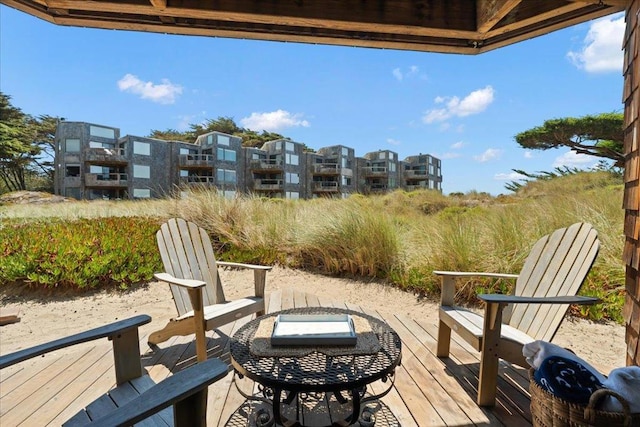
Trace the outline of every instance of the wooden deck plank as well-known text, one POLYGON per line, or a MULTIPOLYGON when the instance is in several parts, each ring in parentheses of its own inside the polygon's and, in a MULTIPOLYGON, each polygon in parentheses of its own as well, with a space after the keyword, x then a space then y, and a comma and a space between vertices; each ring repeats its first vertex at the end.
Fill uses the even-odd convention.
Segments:
MULTIPOLYGON (((458 382, 447 372, 444 364, 435 354, 435 345, 427 334, 411 319, 407 317, 389 317, 385 320, 402 336, 404 348, 410 349, 428 372, 433 380, 439 385, 438 391, 442 390, 447 395, 444 403, 435 405, 439 412, 450 412, 464 414, 467 419, 475 424, 497 423, 498 419, 489 412, 477 406, 475 402, 458 382)), ((416 382, 429 383, 424 380, 416 382)), ((464 418, 458 421, 463 422, 464 418)))
MULTIPOLYGON (((475 403, 478 380, 478 353, 465 343, 453 338, 450 359, 440 359, 435 356, 437 325, 404 316, 382 315, 374 310, 289 289, 268 294, 266 310, 272 312, 288 308, 308 306, 326 306, 355 309, 383 319, 398 332, 403 342, 403 362, 396 372, 395 382, 390 392, 381 401, 399 426, 408 427, 434 425, 487 425, 530 426, 528 383, 525 370, 501 363, 498 384, 498 405, 494 408, 479 408, 475 403)), ((115 384, 110 343, 104 343, 81 351, 57 352, 24 366, 3 370, 0 385, 0 411, 3 426, 32 425, 59 425, 89 403, 102 395, 115 384)), ((194 337, 174 337, 152 349, 146 345, 146 337, 141 337, 142 363, 155 382, 195 363, 194 337)), ((234 386, 231 373, 209 388, 207 418, 209 426, 249 426, 246 413, 253 410, 234 386)), ((207 334, 208 357, 220 357, 229 364, 229 337, 250 318, 246 317, 207 334)), ((326 422, 326 408, 321 405, 303 413, 306 422, 326 422)), ((379 381, 368 387, 371 393, 380 393, 390 384, 379 381)), ((257 392, 257 386, 254 382, 244 379, 243 390, 257 392)))

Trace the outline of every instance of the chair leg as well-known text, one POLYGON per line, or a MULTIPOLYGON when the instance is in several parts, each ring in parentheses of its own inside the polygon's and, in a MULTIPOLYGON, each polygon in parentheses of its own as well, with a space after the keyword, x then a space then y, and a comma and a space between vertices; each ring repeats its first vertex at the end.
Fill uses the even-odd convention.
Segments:
POLYGON ((204 387, 204 389, 178 402, 174 406, 174 427, 206 427, 206 421, 207 403, 208 389, 204 387))
POLYGON ((477 402, 479 406, 495 406, 499 361, 499 344, 501 337, 502 311, 505 304, 491 303, 486 303, 483 330, 483 338, 481 351, 480 370, 477 402))
POLYGON ((477 402, 479 406, 495 406, 497 387, 497 382, 499 366, 499 359, 492 351, 485 352, 483 351, 481 355, 479 381, 477 402))
POLYGON ((436 355, 442 358, 449 357, 450 347, 451 333, 451 329, 448 325, 441 321, 439 321, 438 335, 437 344, 436 355))

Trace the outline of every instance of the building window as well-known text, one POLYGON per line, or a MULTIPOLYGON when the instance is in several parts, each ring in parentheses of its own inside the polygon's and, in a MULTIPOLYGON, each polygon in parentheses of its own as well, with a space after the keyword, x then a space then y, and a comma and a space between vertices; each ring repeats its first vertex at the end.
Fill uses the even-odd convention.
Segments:
POLYGON ((349 149, 345 147, 342 147, 342 155, 344 156, 348 156, 349 154, 349 149))
POLYGON ((180 148, 179 153, 180 155, 195 154, 195 151, 191 150, 187 148, 180 148))
POLYGON ((150 143, 138 141, 134 141, 133 150, 134 154, 144 155, 148 156, 151 155, 150 150, 150 143))
POLYGON ((289 199, 299 199, 299 192, 293 192, 287 191, 286 194, 286 198, 289 199))
POLYGON ((292 184, 299 184, 299 174, 295 173, 286 173, 286 182, 292 184))
POLYGON ((230 139, 228 136, 218 135, 217 139, 218 145, 230 146, 230 139))
POLYGON ((222 161, 236 162, 236 152, 233 150, 226 149, 222 148, 217 148, 217 160, 222 161))
POLYGON ((150 198, 151 197, 151 193, 150 189, 133 188, 133 195, 134 199, 146 198, 150 198))
POLYGON ((90 135, 93 136, 102 137, 104 138, 115 139, 115 133, 114 129, 90 125, 90 135))
POLYGON ((78 164, 67 164, 65 168, 65 176, 68 177, 79 177, 80 175, 80 165, 78 164))
POLYGON ((213 135, 211 134, 209 135, 207 135, 207 144, 211 145, 212 143, 213 145, 213 135))
POLYGON ((342 185, 345 186, 351 185, 351 178, 347 176, 342 176, 342 185))
POLYGON ((217 173, 217 182, 236 183, 237 181, 237 175, 235 170, 221 169, 217 169, 216 173, 217 173))
POLYGON ((380 152, 378 158, 381 160, 386 159, 386 153, 384 152, 380 152))
POLYGON ((295 165, 299 165, 299 156, 294 154, 286 154, 286 164, 295 165))
POLYGON ((222 192, 225 198, 230 199, 234 199, 236 196, 236 191, 232 190, 225 190, 222 192))
POLYGON ((65 196, 67 197, 71 197, 77 199, 81 199, 81 193, 80 188, 66 188, 65 191, 65 196))
POLYGON ((396 172, 396 164, 391 162, 389 164, 389 172, 396 172))
POLYGON ((281 151, 282 149, 282 141, 276 141, 275 146, 275 151, 281 151))
POLYGON ((133 177, 136 178, 150 178, 150 166, 142 165, 138 165, 134 164, 133 167, 133 177))
POLYGON ((286 143, 285 147, 286 151, 294 152, 295 150, 293 142, 286 142, 286 143))
POLYGON ((65 152, 70 153, 75 153, 80 152, 80 140, 78 139, 66 139, 65 142, 65 152))

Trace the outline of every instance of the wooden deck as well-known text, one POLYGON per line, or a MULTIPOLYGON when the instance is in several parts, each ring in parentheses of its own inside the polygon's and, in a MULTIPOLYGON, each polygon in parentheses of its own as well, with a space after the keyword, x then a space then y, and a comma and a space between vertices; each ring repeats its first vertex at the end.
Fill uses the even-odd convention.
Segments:
MULTIPOLYGON (((384 423, 379 420, 375 425, 428 426, 531 426, 527 370, 501 363, 497 406, 491 409, 480 408, 475 404, 479 364, 478 353, 454 336, 449 360, 435 357, 437 326, 403 316, 383 316, 366 308, 322 299, 305 293, 288 290, 274 292, 268 296, 268 311, 273 312, 281 309, 306 306, 327 306, 344 307, 365 312, 383 319, 396 330, 402 340, 403 363, 396 372, 395 386, 381 401, 393 415, 384 423)), ((106 339, 56 352, 4 369, 0 377, 0 423, 1 427, 59 425, 115 385, 111 345, 106 339)), ((144 329, 141 337, 142 363, 156 382, 194 363, 195 355, 193 336, 173 338, 154 349, 149 348, 144 329)), ((247 408, 245 401, 232 382, 232 373, 210 387, 207 418, 209 426, 249 426, 242 412, 247 408)), ((219 357, 229 363, 228 337, 250 319, 246 317, 208 334, 208 357, 219 357)), ((241 385, 244 390, 251 390, 255 386, 245 379, 241 385)), ((373 389, 379 391, 384 388, 382 383, 373 385, 373 389)))

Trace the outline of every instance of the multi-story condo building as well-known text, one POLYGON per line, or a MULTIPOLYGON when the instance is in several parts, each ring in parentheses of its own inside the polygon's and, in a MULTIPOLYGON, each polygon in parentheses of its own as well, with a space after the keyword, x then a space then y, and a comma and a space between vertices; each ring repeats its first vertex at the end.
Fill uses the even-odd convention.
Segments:
POLYGON ((341 197, 343 198, 356 191, 356 182, 354 174, 356 163, 355 155, 353 149, 342 145, 320 148, 317 153, 307 153, 308 176, 307 183, 307 192, 308 198, 323 197, 341 197))
POLYGON ((408 190, 423 189, 433 189, 441 191, 442 176, 441 173, 441 160, 430 155, 418 154, 420 155, 407 157, 402 163, 402 168, 403 187, 408 190))
POLYGON ((266 142, 260 149, 252 148, 245 149, 248 162, 245 169, 248 178, 246 188, 251 191, 269 197, 278 197, 294 199, 308 198, 303 184, 306 176, 306 169, 304 144, 284 139, 266 142))
POLYGON ((389 150, 380 150, 376 152, 366 153, 363 158, 358 159, 358 189, 360 193, 369 194, 382 193, 401 188, 400 183, 400 164, 397 153, 389 150))
POLYGON ((238 192, 254 193, 267 197, 291 198, 344 197, 356 192, 367 194, 378 193, 401 188, 407 189, 424 188, 440 190, 442 181, 440 160, 428 155, 412 156, 401 162, 396 152, 385 150, 368 153, 362 158, 356 157, 353 149, 342 145, 337 145, 321 148, 315 153, 307 151, 304 144, 286 139, 268 141, 261 148, 243 147, 241 138, 217 132, 212 132, 199 136, 195 142, 169 141, 127 135, 121 138, 119 128, 80 122, 61 121, 57 127, 55 161, 56 166, 54 186, 56 194, 79 199, 116 199, 159 198, 178 194, 184 188, 214 188, 230 198, 238 192))

